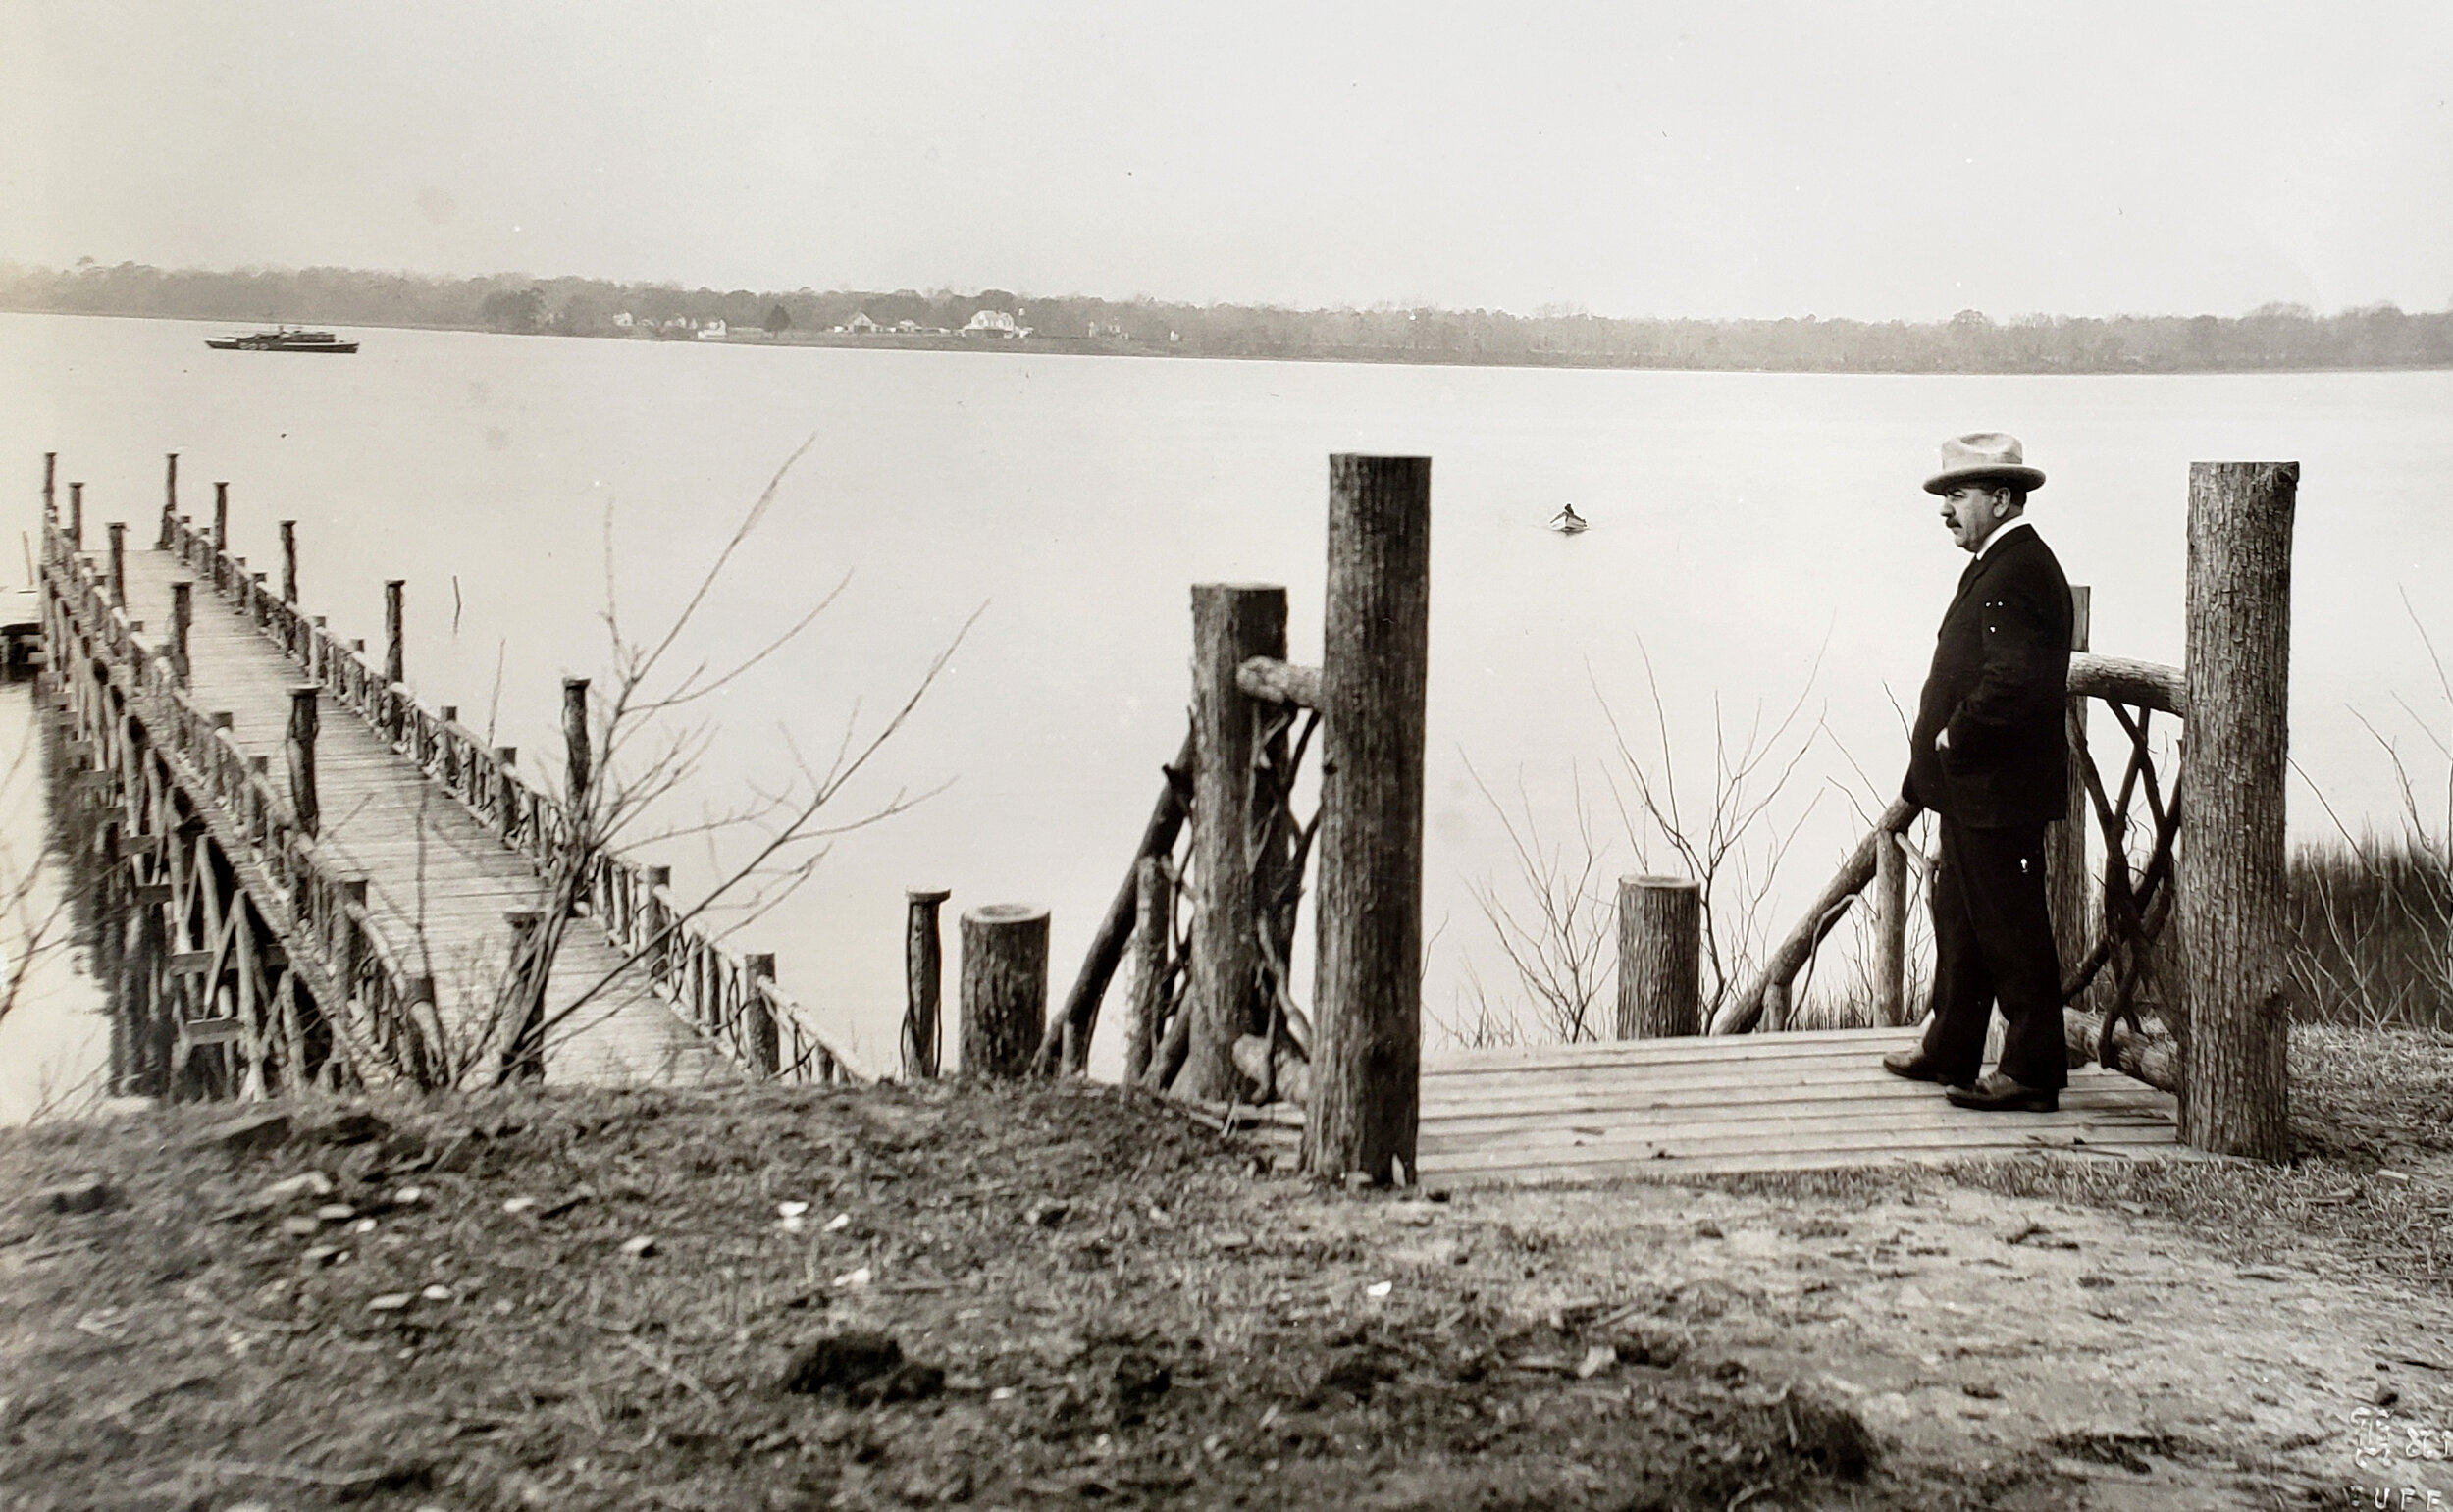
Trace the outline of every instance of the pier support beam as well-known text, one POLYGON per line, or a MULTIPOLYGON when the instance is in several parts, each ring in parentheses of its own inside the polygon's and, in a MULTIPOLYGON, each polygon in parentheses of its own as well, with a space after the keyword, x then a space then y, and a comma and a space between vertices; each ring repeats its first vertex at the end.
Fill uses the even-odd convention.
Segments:
POLYGON ((1252 878, 1252 778, 1255 736, 1252 700, 1237 685, 1237 669, 1250 657, 1285 658, 1287 603, 1283 587, 1243 584, 1198 584, 1192 588, 1194 785, 1192 858, 1195 898, 1184 1009, 1190 1030, 1185 1059, 1173 1087, 1181 1096, 1219 1102, 1238 1095, 1245 1079, 1231 1059, 1235 1040, 1263 1028, 1258 987, 1261 959, 1252 878))
POLYGON ((566 756, 566 800, 572 824, 578 825, 588 813, 588 796, 593 775, 593 755, 588 713, 589 678, 565 677, 563 681, 562 730, 566 756))
POLYGON ((1173 945, 1174 882, 1165 854, 1140 856, 1135 865, 1136 920, 1131 940, 1134 967, 1125 1025, 1123 1085, 1140 1085, 1155 1054, 1165 986, 1173 945))
POLYGON ((42 495, 45 521, 56 519, 55 488, 57 453, 52 451, 44 452, 42 495))
POLYGON ((294 605, 298 600, 296 520, 284 520, 279 522, 282 562, 281 594, 283 603, 294 605))
POLYGON ((183 689, 191 685, 191 663, 189 657, 189 637, 193 608, 193 581, 180 578, 171 585, 172 600, 171 631, 169 652, 174 679, 183 689))
POLYGON ((165 501, 160 520, 154 549, 166 550, 172 547, 178 508, 178 469, 179 453, 172 451, 166 456, 165 501))
POLYGON ((960 1067, 966 1076, 1012 1077, 1025 1074, 1044 1027, 1048 982, 1049 914, 1045 909, 1024 905, 990 905, 967 912, 962 917, 960 1067))
POLYGON ((289 687, 290 706, 286 741, 291 804, 299 826, 310 838, 320 834, 320 808, 317 784, 316 746, 319 729, 318 686, 310 683, 289 687))
POLYGON ((73 481, 69 484, 70 497, 70 507, 68 533, 72 549, 83 550, 83 499, 82 493, 84 485, 81 481, 73 481))
POLYGON ((106 526, 108 541, 108 583, 113 606, 125 610, 127 605, 126 585, 126 526, 124 522, 113 521, 106 526))
POLYGON ((214 556, 212 567, 212 580, 217 592, 223 585, 223 573, 220 559, 228 549, 229 485, 227 481, 216 481, 214 485, 215 496, 211 544, 214 556))
POLYGON ((940 1073, 942 1041, 941 1028, 942 956, 940 925, 940 909, 951 893, 945 890, 913 890, 907 892, 906 961, 907 974, 907 1008, 901 1030, 901 1065, 906 1080, 932 1079, 940 1073))
POLYGON ((2191 466, 2188 528, 2186 684, 2190 702, 2179 778, 2190 810, 2178 857, 2178 923, 2187 979, 2181 1134, 2199 1149, 2276 1162, 2288 1158, 2287 1041, 2294 992, 2285 945, 2285 802, 2291 549, 2298 463, 2195 463, 2191 466))
POLYGON ((1907 866, 1904 836, 1879 830, 1875 840, 1873 893, 1874 946, 1872 1014, 1876 1025, 1898 1027, 1910 1022, 1905 991, 1905 938, 1908 907, 1907 866))
POLYGON ((766 996, 764 984, 772 980, 775 973, 775 955, 744 953, 743 960, 743 998, 741 1016, 744 1056, 754 1072, 763 1079, 772 1079, 779 1073, 781 1037, 773 1009, 766 996))
POLYGON ((1700 1034, 1700 886, 1692 880, 1665 876, 1631 876, 1620 879, 1618 890, 1618 978, 1614 1037, 1621 1040, 1700 1034))
POLYGON ((397 691, 405 681, 404 633, 403 611, 404 580, 387 580, 384 586, 386 648, 382 687, 375 702, 380 713, 381 728, 394 741, 401 737, 405 714, 402 698, 397 691))
MULTIPOLYGON (((2048 825, 2046 844, 2049 909, 2059 956, 2061 979, 2066 983, 2084 961, 2091 945, 2096 893, 2089 871, 2088 841, 2091 809, 2085 783, 2088 700, 2082 695, 2065 699, 2065 717, 2069 746, 2066 797, 2067 818, 2048 825)), ((2072 585, 2072 652, 2089 652, 2091 635, 2091 588, 2072 585)))
MULTIPOLYGON (((1324 735, 1313 1093, 1304 1137, 1304 1167, 1315 1174, 1340 1178, 1359 1171, 1376 1184, 1415 1177, 1419 1101, 1422 859, 1430 559, 1430 458, 1331 456, 1322 696, 1324 735)), ((1196 805, 1196 830, 1207 817, 1196 805)))

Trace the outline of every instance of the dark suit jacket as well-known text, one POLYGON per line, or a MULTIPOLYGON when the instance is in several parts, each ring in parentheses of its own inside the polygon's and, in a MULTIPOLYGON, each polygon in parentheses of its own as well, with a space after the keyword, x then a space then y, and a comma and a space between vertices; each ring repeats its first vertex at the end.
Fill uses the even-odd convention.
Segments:
POLYGON ((1943 620, 1911 738, 1911 758, 1902 796, 1927 808, 1974 827, 1997 828, 2065 818, 2068 755, 2064 711, 2073 614, 2067 583, 2052 550, 2030 525, 2002 539, 1968 569, 1943 620), (1948 727, 1949 750, 1935 751, 1936 735, 1948 727))

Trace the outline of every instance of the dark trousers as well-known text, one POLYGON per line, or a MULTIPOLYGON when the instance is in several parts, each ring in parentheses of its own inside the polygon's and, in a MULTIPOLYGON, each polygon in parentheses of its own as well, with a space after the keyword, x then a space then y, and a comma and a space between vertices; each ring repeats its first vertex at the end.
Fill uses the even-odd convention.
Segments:
POLYGON ((1932 1017, 1924 1039, 1924 1054, 1949 1085, 1973 1082, 1980 1068, 1992 1009, 1998 1000, 2008 1026, 1998 1070, 2025 1086, 2057 1089, 2067 1085, 2067 1067, 2059 985, 2060 969, 2048 906, 2043 824, 1979 829, 1940 816, 1940 863, 1933 880, 1932 911, 1937 950, 1932 1017))

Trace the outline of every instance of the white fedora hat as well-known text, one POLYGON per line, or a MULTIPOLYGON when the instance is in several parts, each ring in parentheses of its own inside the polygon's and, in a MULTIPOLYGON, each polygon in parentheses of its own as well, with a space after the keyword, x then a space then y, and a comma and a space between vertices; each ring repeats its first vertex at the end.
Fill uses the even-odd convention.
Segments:
POLYGON ((2021 443, 2015 437, 2000 433, 1971 433, 1944 441, 1940 449, 1942 470, 1926 480, 1923 487, 1930 494, 1945 495, 1967 483, 1983 480, 1998 480, 2027 492, 2041 488, 2046 481, 2044 472, 2023 463, 2021 443))

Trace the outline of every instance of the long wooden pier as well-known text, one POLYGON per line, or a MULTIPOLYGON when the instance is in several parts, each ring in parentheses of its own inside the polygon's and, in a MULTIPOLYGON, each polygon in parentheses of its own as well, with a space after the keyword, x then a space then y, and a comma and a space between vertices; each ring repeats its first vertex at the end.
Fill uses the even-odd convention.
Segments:
MULTIPOLYGON (((116 1078, 125 1090, 224 1096, 405 1081, 428 1086, 491 1081, 507 1052, 498 1006, 523 931, 534 928, 566 821, 557 800, 518 776, 515 753, 418 702, 400 677, 397 598, 391 600, 392 639, 380 664, 298 610, 291 556, 279 594, 229 550, 220 515, 208 534, 166 506, 153 546, 133 548, 114 522, 106 551, 90 550, 80 484, 61 513, 46 459, 43 595, 46 685, 70 726, 69 756, 102 816, 94 841, 102 885, 102 961, 132 1032, 116 1078)), ((772 979, 772 960, 724 950, 671 899, 662 870, 600 855, 547 979, 542 1074, 563 1084, 723 1082, 757 1074, 829 1080, 859 1074, 856 1063, 772 979)))

